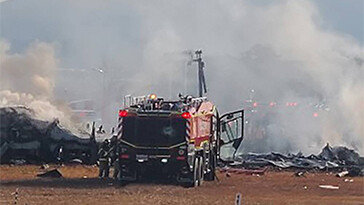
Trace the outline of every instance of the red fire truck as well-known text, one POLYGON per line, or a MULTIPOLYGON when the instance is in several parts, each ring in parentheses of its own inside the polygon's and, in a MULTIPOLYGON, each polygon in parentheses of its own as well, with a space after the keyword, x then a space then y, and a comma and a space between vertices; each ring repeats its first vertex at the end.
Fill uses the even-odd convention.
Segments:
POLYGON ((206 86, 204 74, 204 63, 201 58, 202 50, 195 51, 195 58, 191 55, 192 59, 191 62, 198 62, 199 97, 185 96, 179 95, 179 99, 173 101, 169 101, 162 98, 158 98, 155 94, 139 97, 126 96, 124 100, 124 108, 119 111, 118 131, 117 133, 119 146, 117 151, 118 161, 116 169, 120 170, 118 178, 121 181, 132 181, 151 173, 159 174, 163 176, 167 176, 188 187, 197 186, 201 184, 203 180, 215 180, 215 171, 218 161, 227 161, 232 159, 241 143, 243 137, 244 111, 240 110, 224 114, 220 116, 216 108, 213 103, 207 100, 203 95, 206 91, 206 86))
POLYGON ((130 104, 123 109, 119 111, 118 137, 119 141, 119 167, 120 173, 118 177, 120 181, 133 181, 147 174, 158 174, 175 179, 180 183, 188 187, 197 186, 201 184, 203 180, 215 180, 215 170, 218 160, 229 160, 234 152, 224 154, 220 153, 220 148, 224 145, 230 144, 236 150, 239 146, 242 140, 244 111, 240 110, 219 116, 218 112, 215 106, 204 97, 194 98, 190 96, 180 96, 180 99, 175 101, 167 101, 162 98, 158 98, 154 95, 144 96, 146 97, 130 98, 129 100, 130 104))

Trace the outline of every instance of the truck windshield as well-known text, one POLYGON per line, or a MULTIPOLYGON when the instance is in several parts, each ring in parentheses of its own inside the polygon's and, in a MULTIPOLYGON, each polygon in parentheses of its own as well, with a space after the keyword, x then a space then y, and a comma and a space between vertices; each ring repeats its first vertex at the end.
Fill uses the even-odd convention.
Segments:
POLYGON ((159 147, 171 146, 185 141, 186 129, 186 124, 183 118, 152 117, 151 117, 125 117, 123 121, 123 131, 122 138, 128 142, 138 146, 159 147))

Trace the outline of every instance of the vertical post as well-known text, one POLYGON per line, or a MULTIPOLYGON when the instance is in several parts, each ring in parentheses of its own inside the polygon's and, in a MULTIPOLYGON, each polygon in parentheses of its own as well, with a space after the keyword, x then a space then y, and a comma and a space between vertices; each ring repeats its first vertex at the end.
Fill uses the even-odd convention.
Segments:
POLYGON ((244 127, 245 121, 244 110, 242 110, 242 123, 241 121, 242 125, 242 128, 241 126, 242 130, 241 129, 242 134, 241 132, 242 138, 244 138, 244 127))
POLYGON ((91 132, 90 141, 95 142, 96 142, 95 127, 95 121, 93 121, 92 124, 91 132))
POLYGON ((203 96, 202 85, 202 80, 201 75, 202 77, 202 73, 201 70, 202 72, 201 63, 201 58, 197 59, 199 60, 198 63, 198 68, 199 66, 198 70, 199 86, 199 97, 202 97, 203 96))
POLYGON ((203 97, 203 93, 205 92, 205 93, 207 92, 207 88, 204 75, 204 63, 201 56, 202 54, 202 50, 196 50, 194 54, 196 55, 194 57, 192 53, 191 56, 191 61, 187 64, 190 64, 190 62, 197 62, 198 64, 198 91, 199 97, 203 97))
POLYGON ((19 191, 18 193, 19 189, 17 188, 14 194, 14 204, 18 204, 18 197, 19 191))
POLYGON ((217 131, 216 135, 217 135, 216 137, 217 145, 216 149, 217 159, 220 160, 220 142, 221 138, 220 133, 220 119, 219 114, 220 113, 216 112, 216 118, 217 122, 216 120, 217 131))
POLYGON ((199 92, 199 97, 202 97, 203 95, 203 89, 202 84, 204 83, 203 80, 204 80, 203 77, 203 69, 204 65, 201 57, 202 51, 200 50, 195 51, 196 57, 195 61, 197 61, 198 65, 198 76, 199 92))
POLYGON ((237 193, 236 196, 235 205, 241 205, 241 193, 237 193))

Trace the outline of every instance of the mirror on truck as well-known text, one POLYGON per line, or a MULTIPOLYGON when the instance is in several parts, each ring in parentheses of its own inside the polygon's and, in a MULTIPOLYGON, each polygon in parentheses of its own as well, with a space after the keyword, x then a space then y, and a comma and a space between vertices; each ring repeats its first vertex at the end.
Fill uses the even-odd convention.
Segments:
POLYGON ((219 125, 220 131, 219 135, 220 139, 220 154, 222 159, 227 159, 225 160, 233 159, 236 153, 236 152, 240 146, 243 139, 244 131, 244 110, 238 110, 236 111, 227 113, 223 115, 219 118, 219 125))

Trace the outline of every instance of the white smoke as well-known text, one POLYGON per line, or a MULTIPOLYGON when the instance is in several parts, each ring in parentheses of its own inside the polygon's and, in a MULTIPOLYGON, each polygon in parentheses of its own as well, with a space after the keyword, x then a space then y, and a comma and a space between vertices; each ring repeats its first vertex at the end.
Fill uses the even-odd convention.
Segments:
MULTIPOLYGON (((155 76, 153 84, 161 85, 158 90, 168 96, 163 82, 171 76, 176 83, 184 78, 175 71, 185 69, 179 61, 174 61, 174 67, 158 59, 156 55, 161 56, 191 48, 204 48, 207 65, 206 69, 211 98, 224 110, 230 110, 234 107, 242 106, 244 100, 249 98, 249 92, 252 88, 259 94, 258 101, 277 101, 282 102, 297 101, 302 105, 288 118, 281 112, 265 126, 264 142, 265 148, 259 147, 260 141, 254 142, 257 136, 247 136, 252 146, 245 146, 244 151, 302 151, 306 153, 319 151, 326 142, 336 145, 346 145, 364 153, 364 85, 363 48, 351 37, 320 28, 320 16, 314 4, 301 1, 283 1, 261 7, 247 3, 231 1, 216 1, 212 3, 200 2, 177 2, 165 4, 163 6, 145 3, 137 6, 141 9, 147 30, 145 37, 148 43, 143 56, 147 61, 143 76, 155 76), (308 104, 323 101, 331 109, 318 119, 313 119, 308 104), (175 75, 164 75, 170 69, 175 75), (148 59, 154 59, 155 63, 149 63, 148 59)), ((175 91, 183 91, 181 87, 175 91)), ((131 89, 139 86, 134 84, 131 89)))
MULTIPOLYGON (((318 152, 326 142, 336 145, 345 145, 364 153, 364 88, 363 47, 349 35, 332 30, 324 29, 323 22, 314 2, 287 0, 270 3, 258 3, 254 1, 171 1, 167 2, 133 1, 101 1, 55 2, 41 1, 41 3, 28 1, 21 4, 14 0, 14 6, 27 8, 29 19, 23 22, 36 26, 39 30, 38 36, 44 36, 59 45, 61 62, 72 67, 90 68, 104 66, 105 75, 92 79, 85 74, 75 77, 69 75, 67 79, 59 80, 55 88, 59 90, 72 85, 68 93, 77 85, 81 89, 72 93, 74 98, 93 97, 99 101, 103 101, 103 110, 108 110, 106 122, 114 126, 117 108, 125 94, 143 95, 152 92, 162 96, 170 97, 185 92, 196 94, 195 84, 197 79, 195 65, 187 66, 188 55, 183 54, 186 49, 202 49, 206 67, 206 74, 209 91, 208 96, 223 112, 241 107, 246 99, 250 99, 251 89, 255 90, 257 100, 264 102, 276 101, 281 102, 297 101, 300 106, 287 118, 283 110, 266 122, 255 127, 265 128, 263 136, 246 136, 244 151, 301 151, 305 153, 318 152), (331 109, 313 120, 309 103, 323 102, 331 109), (50 19, 40 11, 52 11, 50 19), (36 25, 44 25, 48 30, 39 29, 36 25), (99 82, 105 77, 105 84, 99 82), (102 90, 105 94, 100 98, 102 90)), ((11 1, 2 3, 10 5, 11 1)))
POLYGON ((64 126, 71 128, 71 122, 69 116, 66 112, 67 108, 63 106, 57 105, 53 101, 53 93, 55 78, 55 72, 57 68, 57 59, 55 58, 53 46, 49 44, 38 42, 33 43, 24 53, 10 53, 10 45, 4 41, 0 41, 0 89, 0 107, 11 106, 16 106, 20 105, 25 106, 33 110, 34 117, 41 120, 51 121, 58 118, 64 126))
POLYGON ((34 43, 26 50, 24 54, 9 54, 9 50, 10 46, 6 42, 2 41, 0 42, 1 50, 1 89, 4 90, 9 89, 17 92, 31 94, 38 97, 47 98, 51 97, 53 93, 56 67, 57 62, 54 56, 54 50, 52 46, 45 43, 37 42, 34 43))

